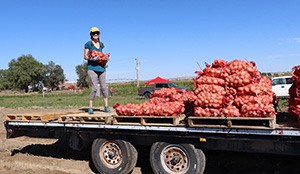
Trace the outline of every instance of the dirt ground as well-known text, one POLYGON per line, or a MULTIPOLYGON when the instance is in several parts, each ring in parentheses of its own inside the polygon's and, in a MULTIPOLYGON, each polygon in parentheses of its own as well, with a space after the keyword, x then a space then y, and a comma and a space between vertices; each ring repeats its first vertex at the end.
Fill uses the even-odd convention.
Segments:
MULTIPOLYGON (((31 113, 42 112, 57 112, 57 109, 34 108, 28 109, 20 108, 16 109, 0 108, 0 173, 11 174, 83 174, 81 173, 90 174, 97 173, 90 160, 90 155, 89 148, 82 151, 75 151, 68 148, 64 142, 56 140, 24 137, 20 137, 11 139, 6 139, 6 132, 3 124, 6 114, 31 113)), ((299 174, 300 170, 299 166, 300 160, 300 156, 293 156, 277 155, 250 153, 229 152, 211 151, 204 151, 207 161, 205 172, 205 174, 287 174, 299 174)), ((149 147, 138 147, 139 156, 138 162, 132 174, 149 174, 153 173, 149 163, 149 147)), ((63 109, 60 111, 76 111, 72 109, 63 109)))

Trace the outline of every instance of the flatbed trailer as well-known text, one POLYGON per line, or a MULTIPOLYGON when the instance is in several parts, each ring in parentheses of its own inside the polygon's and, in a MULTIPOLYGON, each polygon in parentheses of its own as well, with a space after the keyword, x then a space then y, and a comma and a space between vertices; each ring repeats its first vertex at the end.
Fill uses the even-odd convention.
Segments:
POLYGON ((113 112, 111 113, 97 112, 93 115, 89 115, 84 113, 70 113, 46 115, 24 115, 10 114, 6 115, 5 125, 7 133, 7 138, 13 138, 22 136, 26 136, 38 138, 49 138, 65 140, 69 140, 69 146, 80 151, 86 143, 92 143, 91 154, 92 160, 97 170, 101 173, 128 173, 132 171, 137 161, 137 151, 135 147, 139 145, 151 146, 150 153, 150 161, 152 169, 154 173, 183 173, 200 174, 204 172, 205 166, 205 156, 202 150, 217 150, 266 153, 296 155, 300 155, 300 127, 297 123, 296 119, 286 113, 280 113, 270 118, 250 118, 230 117, 226 118, 214 117, 185 117, 183 114, 175 117, 151 116, 118 116, 113 112))

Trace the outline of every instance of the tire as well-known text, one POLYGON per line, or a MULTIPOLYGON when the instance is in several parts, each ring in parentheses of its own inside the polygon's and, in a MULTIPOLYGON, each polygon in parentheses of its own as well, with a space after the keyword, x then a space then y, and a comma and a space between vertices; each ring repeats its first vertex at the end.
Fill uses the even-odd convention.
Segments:
POLYGON ((131 172, 135 166, 137 161, 137 157, 138 155, 136 150, 134 146, 130 143, 124 140, 109 140, 102 138, 100 138, 93 141, 91 152, 92 160, 96 169, 102 174, 127 174, 131 172))
POLYGON ((144 96, 146 99, 150 99, 152 97, 149 95, 152 95, 148 92, 147 91, 144 95, 144 96))
POLYGON ((165 142, 155 142, 152 146, 150 152, 150 162, 152 169, 155 174, 203 174, 205 167, 205 158, 204 154, 201 149, 196 149, 193 145, 185 143, 177 144, 172 144, 165 142))

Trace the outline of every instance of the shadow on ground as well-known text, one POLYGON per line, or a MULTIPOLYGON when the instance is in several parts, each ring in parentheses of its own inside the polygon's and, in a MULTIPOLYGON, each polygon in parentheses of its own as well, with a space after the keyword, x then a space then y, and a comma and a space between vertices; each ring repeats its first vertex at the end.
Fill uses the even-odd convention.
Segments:
MULTIPOLYGON (((300 156, 281 155, 277 155, 257 153, 233 152, 206 150, 204 151, 206 158, 206 165, 205 174, 275 174, 300 174, 300 169, 299 165, 300 163, 300 156)), ((97 173, 95 168, 92 162, 90 161, 91 157, 90 151, 92 147, 89 145, 81 151, 72 150, 72 149, 68 147, 67 141, 58 140, 56 143, 48 145, 43 145, 39 144, 31 145, 25 147, 20 150, 13 150, 11 156, 19 153, 40 156, 58 158, 68 159, 89 161, 89 166, 94 173, 97 173)), ((149 159, 149 155, 150 147, 146 146, 137 146, 138 156, 138 161, 136 167, 141 167, 141 174, 153 174, 151 167, 149 159)))
MULTIPOLYGON (((72 149, 68 147, 68 141, 66 141, 58 140, 58 141, 52 144, 46 145, 37 144, 29 145, 19 150, 16 149, 11 152, 11 156, 13 156, 19 153, 24 154, 28 154, 36 156, 50 157, 57 158, 70 159, 74 160, 89 161, 89 166, 94 173, 98 173, 91 160, 91 144, 87 145, 87 147, 80 151, 77 151, 72 149)), ((142 174, 151 174, 153 173, 150 165, 149 158, 149 152, 150 148, 142 146, 142 147, 138 146, 137 149, 139 153, 138 156, 138 161, 136 167, 140 167, 141 169, 142 174)))
POLYGON ((204 151, 206 158, 207 162, 205 172, 205 174, 300 174, 300 168, 299 166, 300 160, 299 156, 281 155, 268 154, 256 153, 234 152, 216 151, 204 151))

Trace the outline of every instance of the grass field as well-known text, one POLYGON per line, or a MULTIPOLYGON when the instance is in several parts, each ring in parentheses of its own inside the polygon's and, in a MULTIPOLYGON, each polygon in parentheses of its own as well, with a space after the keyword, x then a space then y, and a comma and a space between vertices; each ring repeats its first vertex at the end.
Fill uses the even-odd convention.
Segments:
MULTIPOLYGON (((27 107, 64 108, 71 108, 88 107, 89 103, 89 97, 90 89, 80 91, 55 91, 48 93, 46 93, 44 97, 41 93, 20 94, 16 94, 12 95, 4 94, 0 95, 0 107, 15 108, 22 107, 26 108, 27 107)), ((148 100, 138 95, 138 88, 135 83, 123 83, 121 84, 109 84, 109 88, 113 86, 114 92, 114 96, 108 99, 108 103, 111 108, 117 101, 122 104, 133 103, 140 103, 144 102, 148 100)), ((176 85, 181 86, 189 87, 190 91, 192 91, 194 87, 192 79, 191 81, 184 81, 174 82, 176 85)), ((279 112, 286 112, 288 107, 288 100, 279 100, 279 112)), ((96 97, 94 103, 94 107, 99 107, 104 106, 104 103, 102 97, 96 97)), ((140 87, 144 87, 144 84, 141 84, 140 87)))
MULTIPOLYGON (((91 90, 87 89, 82 91, 56 91, 45 93, 45 96, 39 93, 35 93, 23 94, 22 93, 16 94, 4 94, 0 95, 0 107, 16 108, 19 107, 48 107, 63 108, 70 107, 68 108, 84 107, 88 107, 89 103, 89 94, 91 90)), ((138 95, 138 88, 135 83, 123 83, 121 84, 109 84, 109 88, 113 86, 114 92, 113 97, 108 99, 109 106, 113 106, 117 102, 122 104, 133 103, 140 103, 148 100, 138 95)), ((194 86, 192 80, 190 81, 185 81, 175 82, 176 85, 181 86, 188 86, 192 90, 194 86)), ((96 97, 94 103, 94 107, 104 106, 104 103, 102 97, 96 97)), ((139 86, 143 88, 144 83, 139 86)))
MULTIPOLYGON (((44 98, 42 94, 37 93, 29 95, 21 95, 23 94, 15 95, 4 95, 0 97, 0 107, 7 107, 11 108, 22 107, 31 107, 35 106, 42 107, 55 107, 59 108, 72 107, 87 107, 89 103, 89 94, 90 90, 86 90, 81 92, 67 91, 57 93, 53 92, 45 94, 44 98)), ((116 95, 111 98, 107 101, 109 102, 109 106, 113 106, 117 102, 124 104, 131 102, 134 103, 139 103, 147 100, 137 95, 116 95)), ((94 103, 94 107, 104 106, 104 103, 102 97, 96 97, 94 103)))

